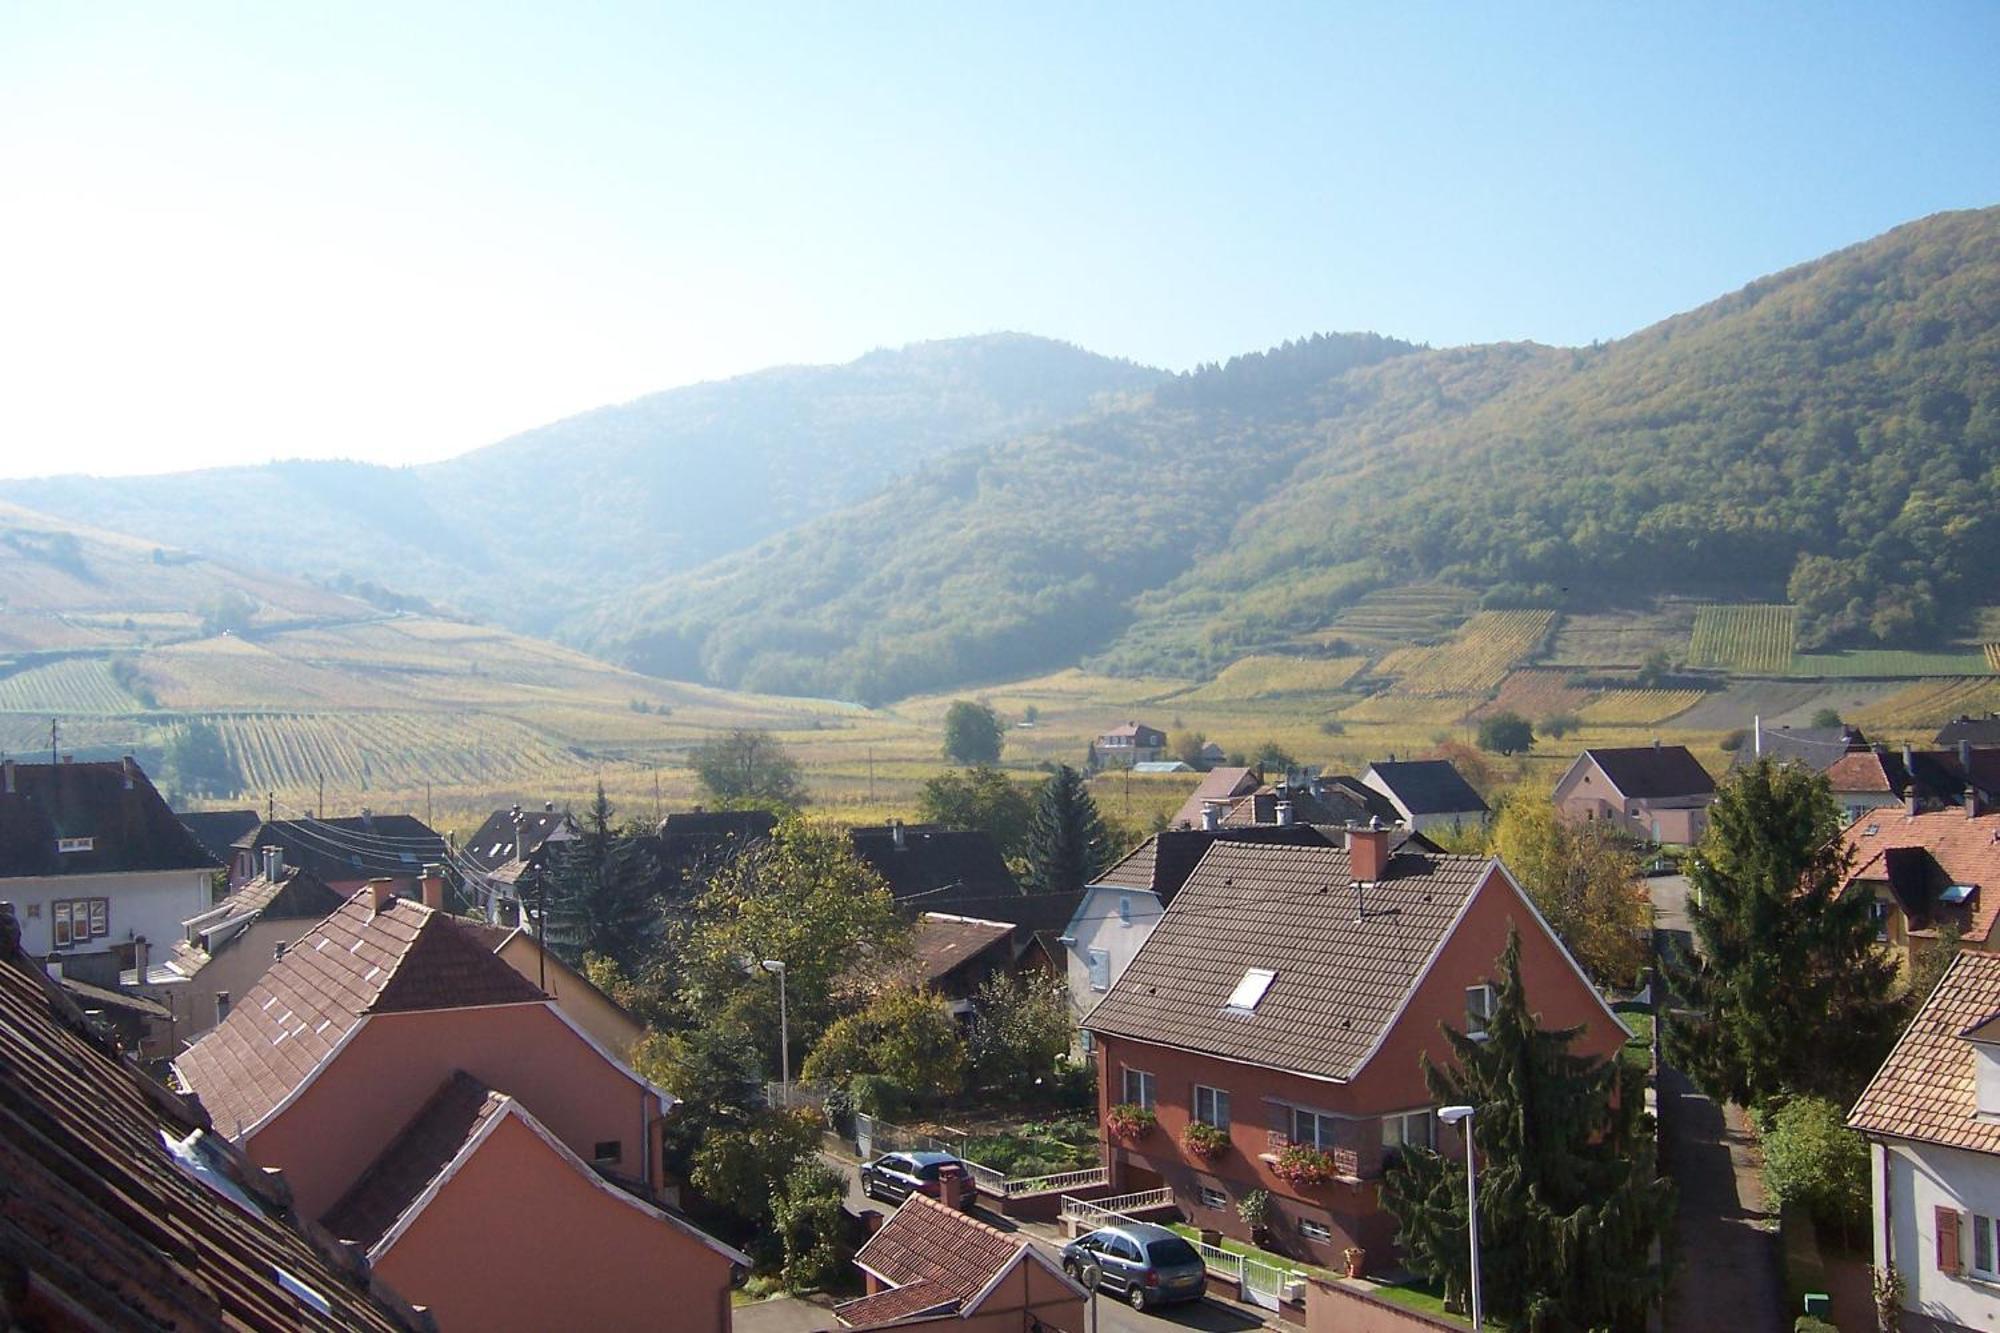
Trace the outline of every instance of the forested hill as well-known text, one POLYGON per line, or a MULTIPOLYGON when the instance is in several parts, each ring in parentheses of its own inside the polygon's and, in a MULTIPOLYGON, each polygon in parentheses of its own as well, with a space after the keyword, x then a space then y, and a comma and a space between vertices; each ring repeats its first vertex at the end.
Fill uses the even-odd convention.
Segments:
POLYGON ((1004 333, 875 352, 846 365, 782 368, 661 393, 581 414, 436 465, 398 469, 346 462, 296 462, 138 478, 65 477, 0 483, 0 498, 79 522, 122 531, 247 565, 329 580, 374 582, 520 629, 546 633, 593 597, 615 597, 860 499, 940 453, 1018 435, 1075 417, 1103 399, 1152 387, 1160 373, 1046 339, 1004 333))
POLYGON ((934 461, 875 497, 603 610, 581 627, 585 640, 642 668, 761 690, 875 698, 1071 663, 1090 654, 1120 669, 1198 669, 1317 627, 1371 586, 1440 576, 1472 583, 1495 604, 1613 604, 1671 591, 1796 601, 1809 642, 1920 642, 2000 592, 2000 208, 1935 216, 1781 274, 1616 342, 1582 350, 1509 345, 1425 351, 1374 337, 1318 339, 1173 380, 1122 408, 934 461))

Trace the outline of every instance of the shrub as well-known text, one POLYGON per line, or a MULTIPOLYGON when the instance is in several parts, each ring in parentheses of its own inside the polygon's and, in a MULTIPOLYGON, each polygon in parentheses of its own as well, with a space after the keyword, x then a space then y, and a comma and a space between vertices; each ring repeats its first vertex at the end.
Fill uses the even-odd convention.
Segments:
POLYGON ((1229 1147, 1229 1137, 1227 1131, 1200 1121, 1190 1121, 1183 1133, 1183 1143, 1190 1153, 1204 1160, 1213 1159, 1229 1147))
POLYGON ((1149 1132, 1157 1123, 1157 1117, 1151 1109, 1136 1104, 1122 1103, 1111 1107, 1106 1116, 1106 1127, 1116 1136, 1129 1139, 1138 1138, 1149 1132))
POLYGON ((1573 713, 1558 713, 1545 718, 1538 724, 1536 729, 1541 735, 1555 739, 1560 739, 1580 729, 1581 725, 1580 717, 1573 713))
POLYGON ((1254 1229, 1265 1225, 1269 1216, 1270 1197, 1267 1191, 1260 1189, 1253 1189, 1247 1193, 1238 1201, 1237 1208, 1238 1215, 1243 1222, 1254 1229))
POLYGON ((891 1117, 902 1113, 910 1101, 908 1093, 891 1079, 877 1074, 864 1073, 853 1076, 848 1086, 853 1111, 872 1116, 891 1117))
POLYGON ((783 1283, 793 1291, 824 1288, 840 1276, 848 1258, 843 1252, 843 1219, 844 1177, 818 1161, 807 1161, 792 1173, 772 1201, 773 1221, 783 1248, 783 1283))
POLYGON ((1809 1097, 1792 1100, 1775 1112, 1763 1140, 1765 1188, 1776 1203, 1804 1206, 1818 1224, 1849 1236, 1866 1223, 1869 1210, 1869 1164, 1865 1140, 1846 1126, 1842 1109, 1829 1100, 1809 1097))
POLYGON ((1532 747, 1534 736, 1533 729, 1526 719, 1511 711, 1502 711, 1486 718, 1479 725, 1477 736, 1479 747, 1490 752, 1508 755, 1525 752, 1532 747))

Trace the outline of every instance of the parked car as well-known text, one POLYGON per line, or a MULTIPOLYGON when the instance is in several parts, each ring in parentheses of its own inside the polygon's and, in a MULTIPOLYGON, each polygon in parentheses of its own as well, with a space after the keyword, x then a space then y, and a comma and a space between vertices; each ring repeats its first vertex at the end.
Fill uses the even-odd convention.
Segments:
POLYGON ((944 1180, 955 1176, 962 1178, 964 1187, 959 1207, 970 1210, 976 1200, 977 1190, 971 1171, 961 1159, 944 1152, 908 1152, 886 1154, 862 1165, 860 1175, 863 1193, 870 1198, 899 1203, 915 1192, 942 1199, 944 1180))
POLYGON ((1100 1228, 1074 1240, 1061 1251, 1065 1272, 1088 1285, 1094 1272, 1098 1289, 1123 1297, 1135 1309, 1202 1298, 1206 1285, 1206 1267, 1198 1251, 1184 1238, 1166 1227, 1141 1222, 1100 1228))

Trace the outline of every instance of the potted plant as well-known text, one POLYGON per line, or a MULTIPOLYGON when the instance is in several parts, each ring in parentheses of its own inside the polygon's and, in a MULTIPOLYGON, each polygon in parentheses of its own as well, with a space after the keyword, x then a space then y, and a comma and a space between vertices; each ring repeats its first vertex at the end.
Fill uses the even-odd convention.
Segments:
POLYGON ((1346 1267, 1346 1275, 1352 1279, 1359 1279, 1365 1275, 1367 1255, 1364 1248, 1357 1246, 1347 1246, 1343 1252, 1343 1257, 1346 1267))
POLYGON ((1183 1144, 1190 1154, 1205 1161, 1213 1159, 1229 1147, 1229 1136, 1227 1131, 1201 1121, 1190 1121, 1183 1132, 1183 1144))
POLYGON ((1121 1103, 1111 1107, 1106 1116, 1106 1126, 1113 1135, 1121 1139, 1135 1140, 1149 1133, 1157 1123, 1157 1117, 1150 1108, 1131 1103, 1121 1103))
POLYGON ((1339 1174, 1332 1154, 1307 1145, 1294 1144, 1282 1149, 1272 1167, 1274 1174, 1292 1184, 1303 1186, 1316 1186, 1331 1183, 1339 1174))
POLYGON ((1266 1190, 1254 1189, 1247 1193, 1238 1201, 1237 1210, 1242 1221, 1250 1228, 1253 1242, 1261 1246, 1268 1238, 1268 1218, 1271 1198, 1266 1190))

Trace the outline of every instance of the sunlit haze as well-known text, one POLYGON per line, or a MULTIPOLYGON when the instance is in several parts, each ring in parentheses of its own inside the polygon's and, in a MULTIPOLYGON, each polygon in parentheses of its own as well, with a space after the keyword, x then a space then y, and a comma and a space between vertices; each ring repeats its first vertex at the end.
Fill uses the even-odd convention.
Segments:
POLYGON ((1438 344, 1520 338, 1569 343, 1617 336, 1773 271, 1940 209, 1992 204, 2000 193, 2000 6, 1731 6, 1170 7, 1152 6, 577 6, 14 5, 0 12, 0 264, 0 475, 145 472, 300 456, 431 461, 597 404, 775 364, 845 360, 876 347, 1006 328, 1177 369, 1317 330, 1374 330, 1438 344))

